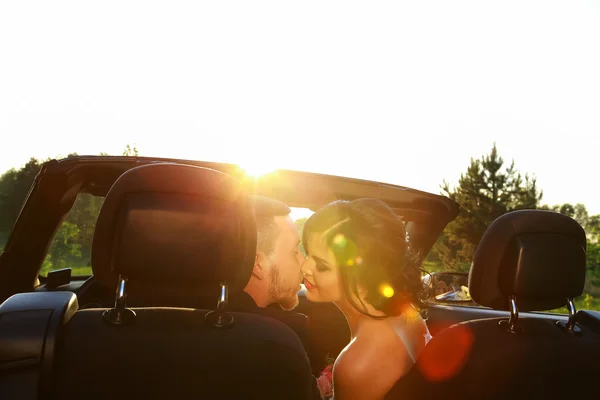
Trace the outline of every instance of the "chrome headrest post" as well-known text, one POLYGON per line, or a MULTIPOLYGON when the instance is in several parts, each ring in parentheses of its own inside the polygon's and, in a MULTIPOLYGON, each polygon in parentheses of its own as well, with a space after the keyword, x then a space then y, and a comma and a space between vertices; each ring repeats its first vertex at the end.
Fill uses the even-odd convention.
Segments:
POLYGON ((120 277, 120 280, 118 286, 117 284, 117 289, 115 303, 115 309, 124 309, 126 305, 127 294, 126 290, 126 286, 127 278, 123 277, 120 277))
POLYGON ((567 298, 567 306, 569 314, 569 316, 567 324, 567 330, 572 331, 576 325, 576 310, 573 299, 569 298, 568 300, 567 298))
POLYGON ((113 309, 105 311, 103 314, 103 318, 106 323, 112 325, 124 325, 132 323, 135 319, 136 313, 132 310, 126 308, 127 293, 126 288, 127 278, 121 275, 120 274, 116 292, 115 305, 113 309))
POLYGON ((227 307, 228 303, 228 286, 225 284, 221 284, 220 296, 217 304, 217 308, 221 310, 223 310, 227 307))
POLYGON ((516 303, 516 299, 515 295, 510 297, 511 315, 509 321, 509 329, 512 333, 516 331, 516 323, 518 319, 519 315, 518 310, 516 303))
POLYGON ((557 321, 557 326, 564 329, 568 332, 573 333, 580 333, 581 329, 576 325, 576 310, 573 298, 567 298, 567 307, 569 314, 567 322, 557 321))
POLYGON ((509 320, 503 320, 499 321, 499 326, 505 329, 511 333, 518 333, 517 323, 519 316, 519 314, 516 302, 516 298, 513 294, 509 299, 510 307, 510 312, 511 314, 509 320))
POLYGON ((226 283, 221 283, 220 292, 219 298, 217 304, 217 309, 209 312, 205 316, 205 322, 211 326, 217 328, 229 328, 233 326, 234 319, 233 316, 226 311, 228 304, 228 287, 226 283))

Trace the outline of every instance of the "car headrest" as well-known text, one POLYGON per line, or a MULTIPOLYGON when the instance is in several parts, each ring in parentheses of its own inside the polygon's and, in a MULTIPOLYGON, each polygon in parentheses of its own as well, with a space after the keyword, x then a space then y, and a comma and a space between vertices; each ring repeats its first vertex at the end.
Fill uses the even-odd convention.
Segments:
POLYGON ((584 287, 586 262, 586 236, 582 227, 574 219, 555 212, 538 210, 521 210, 508 213, 495 220, 485 232, 475 252, 469 276, 469 289, 472 299, 481 305, 500 310, 509 310, 509 298, 515 295, 518 311, 545 311, 565 306, 567 298, 573 298, 581 295, 584 287))
POLYGON ((165 163, 141 166, 131 169, 117 179, 106 196, 97 221, 92 248, 92 267, 95 278, 106 287, 115 288, 120 274, 127 278, 128 292, 172 296, 218 296, 221 282, 228 285, 230 294, 243 290, 250 278, 254 262, 256 247, 256 226, 248 198, 238 181, 227 175, 211 169, 177 164, 165 163))

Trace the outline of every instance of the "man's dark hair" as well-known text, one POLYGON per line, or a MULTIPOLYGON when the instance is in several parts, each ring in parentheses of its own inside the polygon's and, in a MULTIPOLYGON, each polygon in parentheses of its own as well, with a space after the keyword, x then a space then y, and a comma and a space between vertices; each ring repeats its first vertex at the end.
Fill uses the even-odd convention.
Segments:
POLYGON ((260 196, 251 196, 250 199, 252 205, 257 227, 257 250, 263 252, 269 256, 274 249, 276 239, 279 233, 279 229, 275 222, 274 216, 286 216, 290 214, 291 210, 286 204, 278 200, 260 196))

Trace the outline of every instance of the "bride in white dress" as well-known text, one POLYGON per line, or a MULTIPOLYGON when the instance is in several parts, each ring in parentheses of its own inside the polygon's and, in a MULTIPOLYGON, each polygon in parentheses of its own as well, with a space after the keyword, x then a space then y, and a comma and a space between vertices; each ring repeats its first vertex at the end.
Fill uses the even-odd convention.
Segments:
POLYGON ((360 199, 352 201, 337 201, 329 204, 311 216, 304 226, 303 241, 308 256, 302 267, 307 299, 316 302, 334 302, 346 316, 351 330, 351 341, 335 360, 333 371, 333 390, 336 400, 358 399, 362 400, 381 399, 412 366, 431 336, 420 313, 424 308, 421 302, 424 291, 419 265, 415 256, 411 254, 408 238, 403 221, 384 203, 375 199, 360 199))

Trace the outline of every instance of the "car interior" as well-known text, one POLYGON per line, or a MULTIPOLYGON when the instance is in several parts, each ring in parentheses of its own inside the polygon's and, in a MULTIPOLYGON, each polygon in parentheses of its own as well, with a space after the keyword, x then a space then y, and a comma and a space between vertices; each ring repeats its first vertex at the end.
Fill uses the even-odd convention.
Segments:
MULTIPOLYGON (((297 336, 285 324, 267 317, 228 311, 228 297, 240 292, 250 276, 256 245, 256 231, 247 195, 255 193, 314 210, 334 199, 375 197, 385 201, 404 217, 414 247, 426 254, 446 225, 458 214, 458 206, 448 198, 394 185, 285 170, 259 181, 242 178, 233 165, 179 160, 122 157, 74 157, 46 163, 37 177, 0 260, 0 394, 6 399, 155 398, 194 397, 303 399, 314 398, 314 376, 324 367, 326 356, 335 357, 349 341, 350 333, 343 315, 333 304, 311 303, 301 294, 297 311, 309 316, 317 349, 310 361, 297 336), (45 277, 37 276, 51 239, 80 192, 106 196, 94 232, 91 277, 72 277, 69 270, 53 271, 45 277)), ((524 210, 503 215, 488 228, 476 251, 469 277, 469 290, 478 307, 431 303, 426 321, 433 338, 412 370, 395 385, 386 398, 519 398, 557 395, 582 395, 595 386, 594 377, 600 376, 600 313, 574 309, 573 298, 582 294, 585 276, 585 232, 573 219, 548 211, 524 210), (566 304, 570 315, 544 313, 566 304)))
POLYGON ((226 398, 279 398, 302 399, 310 398, 312 371, 302 345, 294 333, 282 323, 262 316, 227 311, 228 297, 243 289, 252 269, 256 245, 256 230, 247 194, 234 179, 220 172, 199 167, 167 164, 141 166, 130 170, 119 178, 107 196, 99 218, 93 245, 93 271, 97 281, 116 288, 113 307, 109 309, 94 308, 79 310, 76 295, 69 292, 22 293, 7 300, 0 309, 0 323, 3 339, 12 343, 11 353, 4 356, 1 392, 18 394, 18 398, 37 398, 34 388, 40 383, 39 395, 65 399, 98 398, 166 398, 213 394, 226 398), (127 303, 128 297, 149 294, 159 303, 162 296, 168 298, 174 294, 181 297, 199 295, 213 298, 215 306, 210 310, 158 307, 130 308, 127 303), (20 392, 23 388, 31 390, 29 397, 20 392))
POLYGON ((512 399, 517 398, 556 398, 566 396, 588 396, 596 386, 594 381, 599 372, 600 340, 598 326, 587 322, 599 313, 587 311, 575 312, 573 300, 584 291, 586 233, 576 221, 562 214, 538 210, 522 210, 508 213, 495 220, 485 233, 477 248, 469 276, 469 289, 474 301, 493 310, 510 312, 510 317, 488 317, 463 322, 452 326, 435 336, 425 349, 414 368, 389 393, 390 398, 436 398, 447 393, 459 393, 462 398, 512 399), (557 321, 551 318, 533 318, 521 312, 548 311, 565 304, 569 307, 568 321, 557 321))

